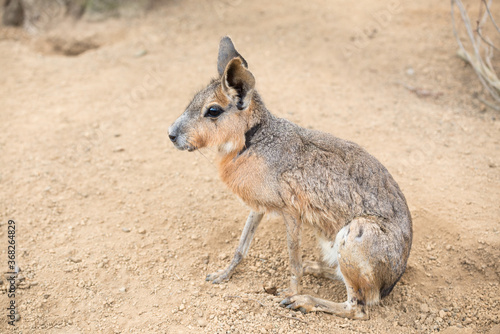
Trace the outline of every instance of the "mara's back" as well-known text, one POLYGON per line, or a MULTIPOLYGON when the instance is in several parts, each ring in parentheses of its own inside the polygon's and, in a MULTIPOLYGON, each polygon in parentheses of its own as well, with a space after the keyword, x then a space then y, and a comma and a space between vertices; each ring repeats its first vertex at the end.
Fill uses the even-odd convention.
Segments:
POLYGON ((319 226, 326 237, 333 237, 339 229, 356 217, 367 216, 379 217, 392 230, 397 229, 411 238, 411 219, 404 195, 391 175, 381 163, 360 146, 327 133, 303 128, 285 119, 277 118, 269 114, 259 129, 247 144, 248 148, 239 158, 254 154, 265 157, 268 168, 274 175, 285 210, 295 210, 305 222, 319 226))

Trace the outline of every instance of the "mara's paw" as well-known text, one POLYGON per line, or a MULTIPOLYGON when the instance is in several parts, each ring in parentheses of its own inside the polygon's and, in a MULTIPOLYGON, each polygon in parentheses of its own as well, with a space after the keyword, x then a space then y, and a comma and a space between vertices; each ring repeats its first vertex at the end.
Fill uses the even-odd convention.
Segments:
POLYGON ((281 301, 280 305, 289 309, 302 311, 300 312, 304 313, 312 312, 315 306, 315 303, 312 297, 308 295, 295 295, 286 298, 282 301, 281 301))
POLYGON ((214 284, 219 284, 225 281, 228 281, 230 277, 230 276, 227 271, 228 270, 219 270, 219 271, 207 275, 205 280, 207 281, 211 281, 214 284))

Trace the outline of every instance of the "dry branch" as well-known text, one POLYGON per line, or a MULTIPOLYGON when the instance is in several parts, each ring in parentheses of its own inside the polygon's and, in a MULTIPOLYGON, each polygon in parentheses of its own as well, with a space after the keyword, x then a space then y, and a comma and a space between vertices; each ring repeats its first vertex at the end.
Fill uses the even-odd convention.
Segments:
POLYGON ((487 36, 484 35, 482 29, 487 22, 488 17, 495 28, 497 33, 500 33, 500 30, 491 13, 490 9, 492 1, 481 0, 481 4, 485 5, 485 11, 480 19, 477 20, 477 28, 473 29, 467 12, 461 0, 451 0, 451 11, 453 31, 459 47, 458 55, 472 66, 482 84, 488 91, 497 104, 500 104, 500 81, 492 65, 491 59, 492 59, 494 50, 498 50, 487 36), (455 18, 455 5, 458 9, 467 33, 468 41, 472 48, 472 52, 468 51, 460 39, 455 18))

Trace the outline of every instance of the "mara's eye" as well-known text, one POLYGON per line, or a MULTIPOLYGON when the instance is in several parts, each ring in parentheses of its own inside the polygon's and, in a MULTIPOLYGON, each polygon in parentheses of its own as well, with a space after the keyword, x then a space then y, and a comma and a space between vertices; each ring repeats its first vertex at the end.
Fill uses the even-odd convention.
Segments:
POLYGON ((224 111, 220 106, 215 105, 208 108, 205 114, 205 117, 215 118, 221 115, 224 111))

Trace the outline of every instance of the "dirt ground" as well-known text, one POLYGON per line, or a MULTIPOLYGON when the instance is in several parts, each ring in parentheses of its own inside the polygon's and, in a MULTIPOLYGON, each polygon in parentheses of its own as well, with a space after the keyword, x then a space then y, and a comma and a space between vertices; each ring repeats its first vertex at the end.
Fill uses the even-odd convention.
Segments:
MULTIPOLYGON (((456 56, 457 47, 450 27, 449 2, 421 1, 237 1, 223 0, 201 1, 168 1, 143 16, 94 22, 65 20, 53 25, 50 16, 36 32, 2 28, 0 32, 0 269, 7 271, 7 221, 16 220, 17 258, 23 279, 15 293, 20 319, 13 328, 7 324, 6 280, 2 282, 0 333, 333 333, 500 333, 500 114, 476 99, 485 96, 472 69, 456 56), (218 180, 214 149, 191 153, 177 151, 167 138, 167 127, 181 114, 195 92, 215 76, 218 41, 225 33, 230 35, 256 77, 258 89, 271 112, 303 126, 325 131, 361 144, 387 167, 404 191, 414 220, 414 240, 407 271, 390 296, 370 309, 371 321, 352 321, 325 314, 302 314, 279 307, 280 298, 264 292, 264 287, 287 288, 289 275, 284 226, 279 217, 268 217, 260 227, 248 256, 228 283, 217 286, 204 281, 206 274, 225 267, 230 260, 249 210, 218 180)), ((306 276, 303 286, 306 293, 341 302, 346 297, 342 283, 306 276)), ((318 259, 318 252, 311 230, 305 230, 305 259, 318 259)), ((476 9, 478 1, 469 1, 469 8, 476 9)), ((492 12, 500 18, 499 6, 492 12)))

